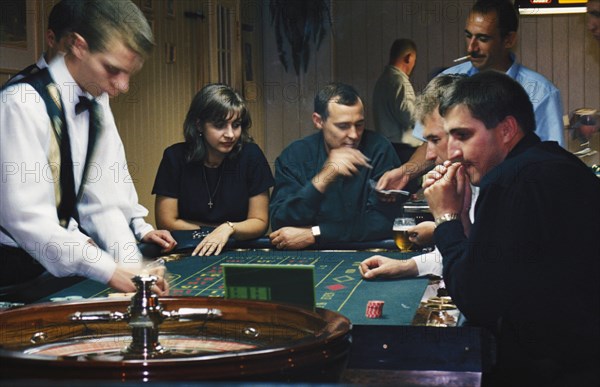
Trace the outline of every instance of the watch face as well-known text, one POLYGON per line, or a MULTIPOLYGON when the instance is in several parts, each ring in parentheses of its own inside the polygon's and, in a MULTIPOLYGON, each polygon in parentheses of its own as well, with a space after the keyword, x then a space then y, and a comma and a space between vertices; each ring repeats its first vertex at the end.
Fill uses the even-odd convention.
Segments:
POLYGON ((320 236, 320 227, 318 226, 313 226, 311 229, 312 235, 316 237, 320 236))

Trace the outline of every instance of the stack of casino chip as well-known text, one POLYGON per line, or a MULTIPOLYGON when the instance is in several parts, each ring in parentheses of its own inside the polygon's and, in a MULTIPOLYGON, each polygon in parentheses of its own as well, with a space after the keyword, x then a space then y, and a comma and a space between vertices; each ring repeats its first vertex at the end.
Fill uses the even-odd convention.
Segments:
POLYGON ((380 318, 382 315, 384 303, 384 301, 376 300, 370 300, 372 301, 368 301, 366 308, 366 312, 365 314, 367 318, 380 318))

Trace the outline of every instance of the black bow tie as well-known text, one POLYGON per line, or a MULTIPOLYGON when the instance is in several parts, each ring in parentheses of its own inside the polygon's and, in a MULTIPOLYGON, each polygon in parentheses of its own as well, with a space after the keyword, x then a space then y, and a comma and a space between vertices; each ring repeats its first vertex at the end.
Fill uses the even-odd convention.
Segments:
POLYGON ((92 108, 96 103, 96 101, 88 98, 84 96, 79 96, 80 101, 76 104, 75 109, 76 114, 79 114, 87 110, 91 110, 92 108))

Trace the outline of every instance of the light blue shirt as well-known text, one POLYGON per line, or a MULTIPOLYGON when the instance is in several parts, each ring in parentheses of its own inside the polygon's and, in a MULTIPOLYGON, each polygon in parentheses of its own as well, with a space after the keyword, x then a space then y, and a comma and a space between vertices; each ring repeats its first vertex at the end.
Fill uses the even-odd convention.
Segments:
MULTIPOLYGON (((561 104, 560 92, 553 83, 540 74, 516 62, 514 54, 510 53, 513 63, 506 73, 508 75, 522 85, 529 96, 533 106, 536 123, 536 134, 544 141, 556 141, 563 147, 565 147, 562 103, 561 104)), ((461 64, 451 67, 443 71, 442 74, 466 74, 470 76, 476 74, 479 70, 474 67, 469 61, 461 64)), ((421 123, 417 123, 413 131, 413 136, 423 140, 423 128, 421 123)))

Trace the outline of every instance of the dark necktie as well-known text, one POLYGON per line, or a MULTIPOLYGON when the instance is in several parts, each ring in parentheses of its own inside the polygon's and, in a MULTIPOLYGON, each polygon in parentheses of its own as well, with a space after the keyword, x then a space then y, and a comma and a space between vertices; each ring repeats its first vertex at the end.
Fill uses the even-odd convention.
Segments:
POLYGON ((90 119, 91 117, 91 113, 97 103, 95 100, 92 100, 84 96, 79 96, 79 101, 76 105, 75 107, 75 111, 77 115, 87 110, 91 111, 90 112, 90 119))

